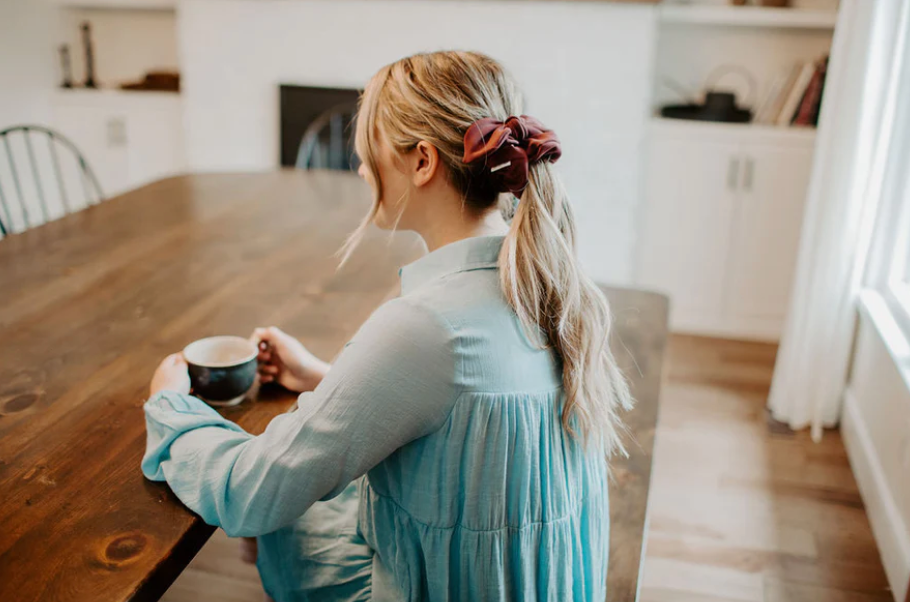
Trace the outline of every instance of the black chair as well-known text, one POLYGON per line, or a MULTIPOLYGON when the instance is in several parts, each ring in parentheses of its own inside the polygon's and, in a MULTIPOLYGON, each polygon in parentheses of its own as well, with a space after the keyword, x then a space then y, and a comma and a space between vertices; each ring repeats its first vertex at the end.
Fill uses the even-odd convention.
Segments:
POLYGON ((349 103, 335 106, 323 112, 308 126, 302 137, 295 166, 303 170, 318 169, 345 170, 356 170, 358 166, 354 150, 354 121, 356 117, 357 107, 356 103, 349 103))
POLYGON ((71 141, 59 133, 40 125, 18 125, 0 131, 0 232, 4 236, 17 232, 17 224, 21 226, 19 231, 104 200, 104 195, 96 176, 79 150, 71 141), (41 220, 37 221, 30 210, 40 212, 41 220))

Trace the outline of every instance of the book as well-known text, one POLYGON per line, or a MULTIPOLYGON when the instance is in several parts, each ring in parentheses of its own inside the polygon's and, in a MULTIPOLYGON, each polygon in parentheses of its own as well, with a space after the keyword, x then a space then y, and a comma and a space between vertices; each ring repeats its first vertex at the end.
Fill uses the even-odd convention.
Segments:
POLYGON ((776 119, 776 123, 781 126, 786 126, 790 124, 809 83, 815 71, 815 65, 811 62, 806 62, 802 66, 793 86, 776 119))
POLYGON ((824 93, 824 90, 827 79, 827 71, 829 59, 829 56, 825 56, 822 62, 822 70, 819 88, 818 97, 812 111, 811 123, 814 127, 818 125, 821 105, 824 93))
POLYGON ((775 124, 780 113, 784 103, 789 95, 801 71, 802 67, 802 63, 797 63, 791 69, 778 90, 775 98, 767 108, 765 115, 763 116, 762 123, 769 124, 775 124))
POLYGON ((781 95, 781 91, 787 81, 787 75, 781 75, 774 79, 768 92, 756 108, 754 115, 753 122, 757 124, 767 124, 771 123, 771 110, 777 99, 781 95))
POLYGON ((813 107, 820 96, 822 71, 820 62, 816 64, 814 72, 792 119, 791 124, 797 126, 811 126, 813 107))
POLYGON ((827 72, 828 57, 826 56, 816 63, 816 70, 793 120, 793 125, 806 126, 817 126, 820 108, 827 72))

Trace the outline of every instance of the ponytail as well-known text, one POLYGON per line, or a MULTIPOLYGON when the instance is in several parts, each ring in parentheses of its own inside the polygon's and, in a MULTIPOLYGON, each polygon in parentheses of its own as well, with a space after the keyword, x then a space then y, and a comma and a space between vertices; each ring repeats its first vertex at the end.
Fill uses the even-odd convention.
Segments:
POLYGON ((574 217, 561 181, 550 163, 540 162, 529 167, 528 183, 521 196, 499 258, 501 285, 504 295, 528 333, 542 332, 546 339, 545 343, 553 347, 561 363, 565 396, 562 414, 563 427, 574 436, 580 434, 587 439, 593 435, 610 455, 615 452, 624 453, 618 430, 618 408, 629 409, 632 405, 628 386, 616 364, 608 343, 611 321, 608 303, 603 293, 583 271, 576 258, 574 217))

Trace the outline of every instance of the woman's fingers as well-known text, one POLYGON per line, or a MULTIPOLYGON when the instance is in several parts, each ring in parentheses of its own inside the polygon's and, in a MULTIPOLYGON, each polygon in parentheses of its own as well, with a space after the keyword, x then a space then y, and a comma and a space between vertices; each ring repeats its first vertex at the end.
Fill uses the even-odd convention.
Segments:
POLYGON ((282 331, 276 327, 272 326, 268 327, 255 328, 250 340, 258 344, 263 342, 270 344, 284 335, 282 331))
POLYGON ((166 356, 160 365, 163 366, 174 367, 187 366, 186 360, 183 356, 182 352, 179 352, 166 356))
POLYGON ((264 364, 259 367, 259 374, 274 375, 272 376, 279 374, 280 371, 278 367, 273 365, 268 364, 264 364))
POLYGON ((258 549, 257 540, 254 538, 241 538, 241 557, 244 562, 251 564, 255 564, 258 556, 258 549))
POLYGON ((261 350, 269 347, 269 342, 271 338, 267 328, 255 328, 249 340, 253 343, 261 350))

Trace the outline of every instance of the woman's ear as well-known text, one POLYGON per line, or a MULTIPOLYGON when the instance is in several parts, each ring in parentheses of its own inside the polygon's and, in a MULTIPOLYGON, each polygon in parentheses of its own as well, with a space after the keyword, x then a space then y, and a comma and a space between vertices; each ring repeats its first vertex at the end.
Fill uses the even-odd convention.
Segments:
POLYGON ((414 186, 419 187, 426 185, 433 180, 440 166, 440 160, 438 150, 432 145, 425 141, 420 141, 413 150, 411 159, 412 179, 414 186))

